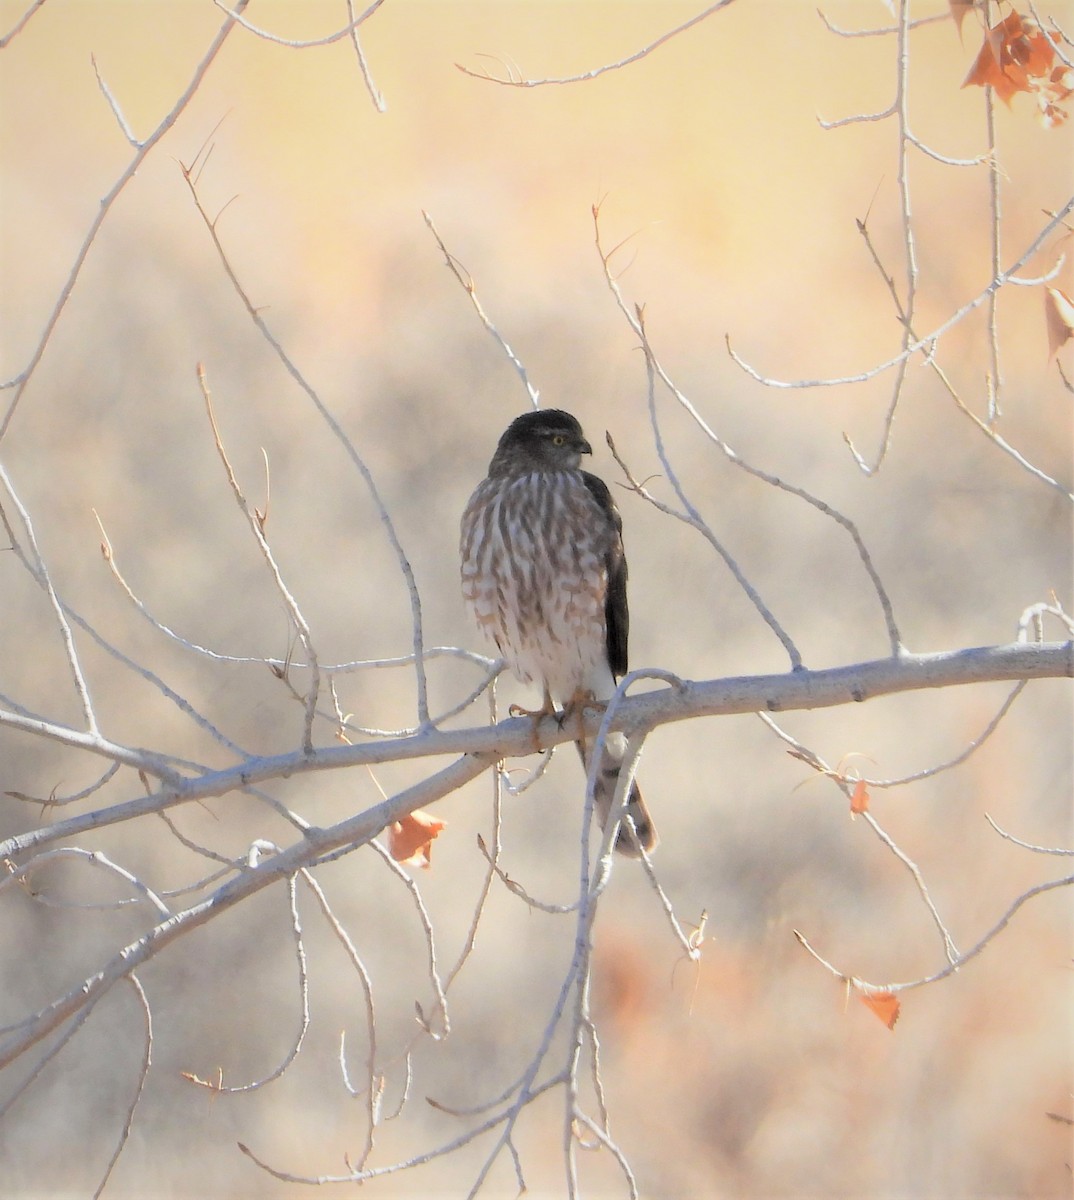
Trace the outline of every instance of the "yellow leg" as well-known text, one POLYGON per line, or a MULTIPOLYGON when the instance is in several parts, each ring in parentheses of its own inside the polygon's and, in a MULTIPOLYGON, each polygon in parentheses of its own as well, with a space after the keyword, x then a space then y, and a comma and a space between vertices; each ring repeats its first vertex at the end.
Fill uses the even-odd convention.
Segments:
POLYGON ((546 687, 544 694, 542 706, 535 710, 529 710, 519 705, 513 704, 509 707, 509 714, 513 717, 525 716, 534 719, 535 723, 539 723, 545 717, 556 714, 556 709, 550 694, 546 687))
POLYGON ((541 750, 537 733, 540 723, 545 717, 557 715, 555 706, 547 688, 545 687, 542 707, 536 710, 526 709, 519 705, 512 704, 508 710, 512 717, 520 716, 530 718, 533 722, 533 728, 532 732, 534 753, 541 750))

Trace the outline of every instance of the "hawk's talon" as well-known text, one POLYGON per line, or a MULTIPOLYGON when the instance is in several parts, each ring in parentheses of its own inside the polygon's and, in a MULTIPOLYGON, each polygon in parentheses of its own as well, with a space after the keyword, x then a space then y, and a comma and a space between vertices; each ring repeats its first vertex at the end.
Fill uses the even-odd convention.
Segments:
POLYGON ((508 709, 511 717, 522 717, 529 718, 533 723, 532 732, 534 752, 540 752, 541 748, 538 736, 538 729, 543 719, 549 716, 554 716, 558 722, 561 717, 555 708, 550 696, 546 692, 542 708, 535 710, 529 710, 517 704, 511 704, 508 709))
MULTIPOLYGON (((579 689, 574 692, 564 707, 562 711, 556 714, 557 723, 562 730, 568 720, 576 716, 582 722, 584 715, 584 710, 588 708, 603 712, 607 708, 607 704, 597 699, 592 689, 579 689)), ((580 741, 585 745, 585 736, 583 731, 580 741)))

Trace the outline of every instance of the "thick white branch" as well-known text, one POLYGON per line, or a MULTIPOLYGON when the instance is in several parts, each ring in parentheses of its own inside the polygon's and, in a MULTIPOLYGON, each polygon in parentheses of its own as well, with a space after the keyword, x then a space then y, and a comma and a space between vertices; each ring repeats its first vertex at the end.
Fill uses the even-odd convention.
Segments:
MULTIPOLYGON (((820 670, 799 670, 784 674, 735 677, 697 682, 683 680, 672 686, 619 702, 609 728, 640 736, 662 725, 697 717, 833 707, 896 693, 987 682, 1074 677, 1074 641, 1056 643, 1016 643, 921 655, 911 654, 820 670)), ((17 856, 37 847, 178 805, 309 772, 448 755, 496 759, 528 755, 580 736, 579 722, 546 718, 535 728, 531 718, 521 717, 482 727, 453 730, 428 730, 414 735, 355 745, 335 745, 248 759, 230 767, 162 786, 155 792, 13 836, 0 843, 0 858, 17 856)), ((0 726, 38 732, 70 745, 139 765, 146 752, 124 748, 80 731, 28 720, 0 710, 0 726)), ((601 725, 601 713, 590 713, 583 722, 586 735, 595 738, 601 725)), ((620 686, 624 690, 649 673, 643 670, 626 677, 620 686)))
POLYGON ((458 789, 488 768, 496 760, 488 755, 466 755, 432 776, 381 803, 327 829, 310 829, 300 841, 253 867, 242 870, 203 901, 168 918, 117 953, 104 967, 60 998, 15 1027, 10 1037, 0 1047, 0 1070, 88 1005, 96 1002, 102 994, 171 942, 269 885, 291 876, 298 870, 341 846, 366 843, 387 825, 414 810, 458 789))

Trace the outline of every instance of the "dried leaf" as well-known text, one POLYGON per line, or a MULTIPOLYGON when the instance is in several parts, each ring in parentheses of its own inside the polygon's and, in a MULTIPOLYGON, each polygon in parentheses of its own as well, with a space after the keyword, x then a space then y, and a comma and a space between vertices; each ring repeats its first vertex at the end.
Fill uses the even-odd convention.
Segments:
POLYGON ((1006 47, 1010 54, 1012 61, 1018 64, 1029 76, 1039 78, 1047 76, 1054 66, 1055 60, 1055 51, 1050 41, 1035 22, 1013 13, 1007 19, 1007 23, 1012 25, 1011 35, 1006 39, 1006 47), (1013 23, 1012 18, 1017 21, 1017 26, 1013 23))
POLYGON ((886 1025, 889 1030, 893 1030, 900 1014, 900 1002, 897 996, 891 992, 863 992, 860 996, 863 1003, 886 1025))
POLYGON ((1013 11, 1009 17, 992 27, 986 34, 980 50, 962 86, 991 86, 1005 103, 1009 103, 1014 94, 1028 89, 1025 73, 1018 68, 1004 48, 1008 31, 1008 22, 1015 21, 1019 32, 1021 31, 1021 18, 1013 11), (1011 69, 1011 75, 1007 74, 1007 68, 1011 69))
POLYGON ((401 820, 392 824, 389 839, 390 853, 395 860, 405 865, 418 866, 428 870, 430 864, 431 844, 445 826, 445 822, 435 818, 420 810, 415 810, 401 820))
POLYGON ((1051 128, 1064 122, 1069 115, 1066 109, 1061 106, 1062 102, 1068 99, 1074 92, 1074 70, 1064 64, 1059 64, 1051 73, 1047 81, 1042 84, 1037 94, 1041 120, 1045 127, 1051 128))
POLYGON ((1017 92, 1034 94, 1042 119, 1046 125, 1053 126, 1065 121, 1067 114, 1059 105, 1070 93, 1066 72, 1057 72, 1054 47, 1036 22, 1014 11, 988 30, 980 51, 962 86, 990 86, 1007 105, 1017 92))
POLYGON ((1074 303, 1059 288, 1045 288, 1045 311, 1049 349, 1049 358, 1053 357, 1066 341, 1074 337, 1074 303))
POLYGON ((850 799, 850 809, 851 813, 856 815, 868 811, 869 801, 869 794, 864 780, 859 780, 856 785, 850 799))

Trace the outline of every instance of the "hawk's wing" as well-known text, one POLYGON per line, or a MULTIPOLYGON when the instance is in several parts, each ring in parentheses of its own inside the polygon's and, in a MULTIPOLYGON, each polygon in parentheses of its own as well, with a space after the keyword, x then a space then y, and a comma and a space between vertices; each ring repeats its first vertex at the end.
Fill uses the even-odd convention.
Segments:
POLYGON ((627 566, 621 534, 622 520, 608 487, 599 477, 583 471, 582 476, 586 486, 608 520, 614 531, 605 558, 608 582, 605 606, 607 651, 610 669, 617 678, 625 675, 628 669, 628 640, 629 618, 627 598, 627 566))

